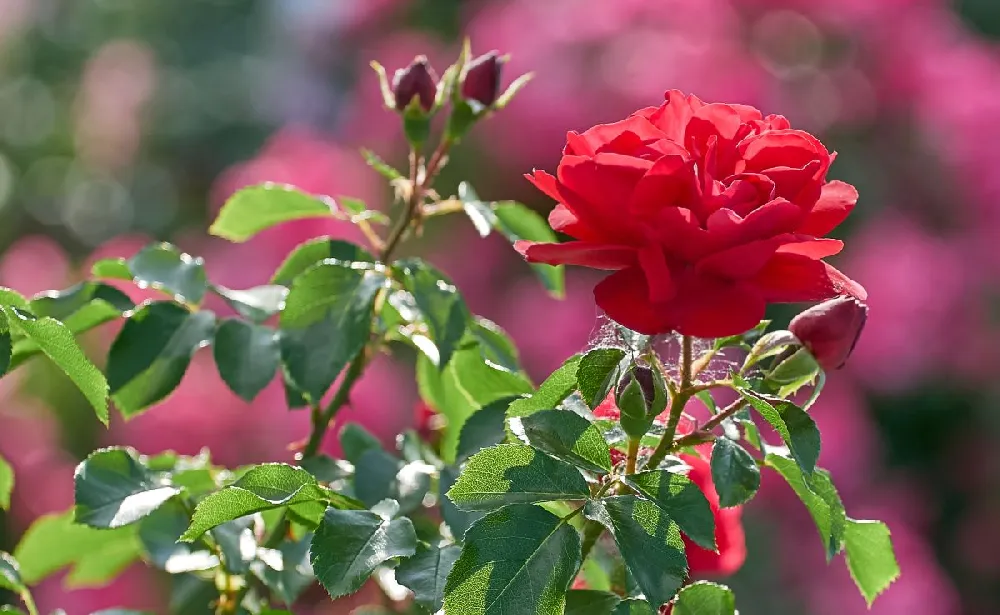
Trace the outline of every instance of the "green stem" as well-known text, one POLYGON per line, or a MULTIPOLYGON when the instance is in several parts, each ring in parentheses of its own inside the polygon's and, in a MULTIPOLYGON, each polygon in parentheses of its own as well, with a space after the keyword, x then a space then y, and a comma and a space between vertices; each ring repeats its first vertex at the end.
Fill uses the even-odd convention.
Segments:
POLYGON ((689 336, 683 336, 681 342, 681 361, 680 370, 681 382, 671 401, 668 420, 665 430, 657 446, 644 466, 651 469, 656 469, 671 448, 681 416, 686 405, 695 392, 692 383, 693 339, 689 336))
POLYGON ((626 468, 626 475, 630 475, 635 473, 639 449, 640 448, 641 438, 629 438, 627 451, 626 468))
POLYGON ((735 401, 714 416, 696 429, 690 434, 679 439, 674 443, 670 450, 675 450, 690 445, 701 443, 713 438, 710 432, 736 413, 742 408, 745 402, 741 397, 735 401))
POLYGON ((339 387, 330 403, 322 412, 314 414, 311 434, 309 439, 302 451, 302 458, 310 458, 317 454, 331 422, 337 413, 348 401, 351 389, 363 373, 367 363, 367 349, 363 348, 351 363, 339 387))
POLYGON ((29 615, 39 615, 39 613, 31 592, 27 590, 19 594, 28 611, 29 615))

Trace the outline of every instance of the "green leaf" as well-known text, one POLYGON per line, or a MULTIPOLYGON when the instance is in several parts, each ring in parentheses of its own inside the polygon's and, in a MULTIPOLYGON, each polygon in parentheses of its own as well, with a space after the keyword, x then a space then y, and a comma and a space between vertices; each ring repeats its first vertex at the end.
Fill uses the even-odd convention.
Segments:
POLYGON ((122 258, 110 258, 97 260, 91 267, 91 273, 94 278, 105 279, 116 279, 132 281, 133 277, 126 260, 122 258))
POLYGON ((439 611, 443 604, 446 580, 461 552, 461 548, 455 545, 437 546, 424 546, 420 545, 414 556, 404 561, 396 568, 395 573, 397 582, 413 591, 415 601, 433 612, 439 611))
POLYGON ((609 448, 600 430, 584 418, 574 412, 565 410, 543 410, 530 415, 511 420, 512 430, 529 445, 558 459, 598 474, 606 474, 612 469, 609 448))
POLYGON ((637 598, 630 598, 622 601, 614 611, 613 615, 658 615, 659 609, 653 609, 647 601, 637 598))
POLYGON ((201 303, 209 286, 202 258, 188 255, 169 243, 158 243, 147 246, 126 262, 127 266, 136 284, 142 287, 148 286, 172 295, 180 302, 197 305, 201 303))
POLYGON ((531 392, 531 384, 523 374, 509 371, 491 363, 485 362, 479 344, 461 348, 443 370, 438 370, 423 354, 417 360, 417 376, 422 398, 447 418, 442 444, 442 456, 446 462, 454 459, 461 428, 468 417, 481 408, 499 399, 531 392))
POLYGON ((139 525, 138 534, 148 561, 153 565, 171 574, 179 574, 189 572, 215 569, 220 564, 218 556, 211 552, 205 544, 200 541, 194 545, 178 541, 187 528, 190 520, 184 505, 177 500, 170 500, 142 520, 139 525))
POLYGON ((463 540, 466 532, 475 522, 485 516, 485 512, 475 511, 469 512, 459 509, 447 496, 447 492, 457 481, 460 473, 459 468, 452 466, 446 466, 440 470, 439 499, 442 517, 453 535, 459 541, 463 540))
POLYGON ((303 273, 311 267, 327 259, 334 259, 345 263, 362 262, 375 262, 375 258, 368 252, 356 244, 324 236, 302 243, 291 252, 272 277, 271 284, 290 286, 296 277, 303 273))
POLYGON ((504 428, 506 414, 509 405, 515 397, 506 397, 490 403, 473 413, 465 422, 461 429, 456 457, 457 461, 461 462, 482 450, 502 443, 507 435, 504 428))
POLYGON ((280 352, 278 334, 271 328, 246 322, 236 319, 227 319, 221 323, 216 332, 213 344, 213 353, 220 376, 233 392, 248 401, 252 401, 274 378, 280 363, 280 352))
POLYGON ((590 492, 585 480, 576 468, 547 456, 527 446, 511 444, 486 449, 472 456, 468 461, 456 483, 446 495, 462 510, 491 510, 508 504, 581 499, 587 498, 590 492))
POLYGON ((765 465, 777 471, 785 480, 804 504, 812 517, 819 533, 829 560, 841 551, 844 543, 847 519, 843 504, 830 478, 829 473, 821 469, 816 469, 811 477, 806 477, 796 463, 792 460, 770 452, 764 459, 765 465))
POLYGON ((360 462, 362 455, 371 449, 382 450, 382 445, 380 440, 361 425, 357 423, 352 422, 344 425, 338 436, 344 458, 357 466, 360 462))
POLYGON ((605 591, 575 589, 567 592, 566 597, 565 615, 611 615, 622 600, 618 595, 605 591))
POLYGON ((699 581, 683 588, 678 594, 677 600, 673 608, 673 614, 678 615, 735 615, 735 598, 732 591, 728 587, 707 581, 699 581))
POLYGON ((416 305, 426 323, 437 350, 437 356, 428 356, 441 370, 447 365, 457 348, 471 322, 471 315, 464 301, 456 288, 446 276, 426 263, 418 259, 409 259, 395 263, 394 267, 401 275, 405 287, 412 295, 416 305))
POLYGON ((309 560, 309 551, 313 536, 312 533, 307 533, 301 540, 283 542, 276 550, 276 555, 280 556, 280 566, 273 566, 272 558, 265 558, 259 559, 251 564, 251 570, 283 603, 292 605, 304 591, 315 582, 312 566, 309 560))
POLYGON ((131 524, 148 515, 169 499, 180 493, 180 489, 151 475, 129 448, 106 448, 94 452, 78 465, 74 474, 75 490, 75 521, 99 529, 116 528, 131 524))
POLYGON ((378 447, 364 451, 355 467, 354 484, 354 493, 366 506, 371 507, 383 500, 389 498, 396 500, 399 504, 401 511, 405 514, 419 507, 430 486, 429 466, 421 461, 407 464, 378 447))
POLYGON ((619 366, 626 356, 623 350, 615 348, 597 348, 585 354, 580 362, 577 372, 577 377, 579 390, 584 400, 592 410, 604 400, 615 384, 619 366))
POLYGON ((491 204, 480 200, 477 194, 469 183, 462 181, 458 187, 458 196, 463 206, 465 212, 472 222, 475 228, 481 237, 487 237, 498 222, 497 218, 493 211, 491 204))
POLYGON ((716 549, 714 520, 710 505, 701 489, 687 477, 664 470, 653 470, 627 476, 626 483, 655 504, 677 523, 682 532, 703 548, 710 550, 716 549))
POLYGON ((362 148, 361 153, 367 164, 373 168, 377 172, 385 178, 391 181, 403 178, 402 174, 382 160, 377 154, 370 150, 362 148))
POLYGON ((688 573, 685 549, 678 525, 652 502, 627 495, 610 497, 589 501, 585 509, 586 516, 599 522, 611 531, 627 567, 651 604, 657 607, 671 600, 686 578, 688 573))
POLYGON ((253 467, 230 486, 208 496, 197 505, 190 526, 180 540, 192 542, 210 529, 226 522, 266 510, 308 502, 325 502, 341 508, 362 508, 361 503, 321 487, 310 473, 304 469, 277 463, 270 463, 253 467))
POLYGON ((820 433, 814 421, 806 412, 790 401, 784 400, 776 400, 772 402, 758 395, 741 388, 738 392, 781 436, 790 449, 792 455, 804 473, 808 475, 813 472, 820 453, 820 433))
POLYGON ((15 307, 4 307, 3 311, 7 318, 11 331, 17 332, 31 339, 77 386, 94 408, 99 419, 107 426, 109 418, 107 401, 108 391, 108 383, 103 374, 89 361, 76 341, 71 331, 58 321, 47 317, 37 318, 27 312, 15 307))
POLYGON ((336 198, 336 203, 347 216, 350 221, 355 224, 368 221, 374 222, 380 224, 389 224, 392 220, 380 211, 369 209, 364 201, 360 199, 341 195, 336 198))
POLYGON ((245 290, 233 290, 221 286, 213 285, 212 290, 222 298, 243 317, 257 324, 262 323, 272 316, 278 313, 284 304, 288 291, 287 287, 280 285, 267 285, 259 286, 245 290))
POLYGON ((42 516, 35 521, 21 539, 13 554, 21 566, 21 576, 28 585, 34 584, 65 567, 72 568, 66 583, 79 587, 98 587, 106 584, 140 556, 141 546, 137 538, 136 526, 104 530, 98 530, 73 522, 73 511, 42 516))
POLYGON ((309 195, 291 186, 271 183, 266 183, 246 188, 237 192, 227 200, 216 219, 209 229, 210 234, 238 243, 245 242, 261 231, 285 222, 306 218, 333 217, 336 206, 331 200, 309 195))
POLYGON ((720 498, 720 505, 724 508, 733 507, 749 501, 755 494, 760 486, 760 471, 753 458, 740 446, 727 438, 717 438, 714 445, 711 460, 711 468, 713 481, 720 498))
POLYGON ((18 608, 11 605, 2 605, 0 608, 0 615, 26 615, 24 611, 18 608))
POLYGON ((537 391, 530 396, 513 402, 508 410, 507 418, 522 417, 527 416, 540 410, 555 408, 577 389, 577 372, 582 359, 582 355, 575 355, 565 362, 540 385, 537 391))
POLYGON ((310 558, 316 577, 333 599, 358 591, 377 566, 393 558, 413 556, 416 552, 417 540, 411 520, 405 518, 391 519, 373 512, 358 510, 339 510, 331 508, 327 510, 313 538, 310 550, 310 558))
POLYGON ((11 496, 15 483, 15 478, 13 469, 7 461, 0 455, 0 509, 5 510, 9 509, 11 500, 11 496))
MULTIPOLYGON (((511 201, 505 201, 494 204, 493 211, 496 218, 495 228, 512 243, 521 240, 527 240, 539 242, 556 242, 557 238, 543 217, 523 204, 511 201)), ((564 269, 562 265, 556 266, 541 264, 531 264, 532 268, 550 294, 557 298, 561 298, 565 295, 564 269)))
POLYGON ((493 512, 477 522, 466 532, 465 545, 446 583, 444 609, 448 615, 498 615, 518 613, 541 615, 563 615, 566 598, 566 592, 579 567, 581 546, 578 533, 554 514, 534 505, 512 505, 493 512))
POLYGON ((362 350, 369 338, 374 300, 385 279, 383 275, 374 271, 365 272, 332 260, 326 260, 297 277, 293 283, 280 318, 281 328, 281 355, 291 380, 314 401, 320 399, 346 365, 362 350))
POLYGON ((480 353, 483 359, 509 372, 520 372, 519 354, 515 344, 502 328, 486 318, 475 317, 476 324, 470 328, 470 338, 479 344, 480 353))
POLYGON ((18 562, 9 554, 0 550, 0 589, 5 589, 17 593, 25 592, 27 589, 21 577, 19 566, 18 562))
POLYGON ((847 565, 856 584, 870 608, 876 598, 900 576, 900 570, 894 554, 889 528, 883 522, 849 519, 847 523, 845 537, 847 565))
POLYGON ((180 383, 195 351, 211 342, 215 329, 215 315, 209 311, 191 312, 176 303, 168 302, 154 302, 141 307, 128 319, 112 345, 108 357, 107 373, 112 398, 125 418, 131 418, 150 406, 166 398, 180 383))

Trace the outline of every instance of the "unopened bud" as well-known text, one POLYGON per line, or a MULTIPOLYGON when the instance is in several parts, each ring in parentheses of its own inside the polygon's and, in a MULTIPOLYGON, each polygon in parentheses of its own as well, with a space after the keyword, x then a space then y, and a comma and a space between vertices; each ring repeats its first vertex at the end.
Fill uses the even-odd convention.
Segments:
POLYGON ((867 318, 868 307, 854 297, 842 296, 819 304, 802 312, 791 321, 789 329, 810 352, 818 364, 826 370, 838 369, 845 364, 859 338, 867 318))
POLYGON ((492 51, 475 59, 468 64, 461 85, 461 94, 464 99, 476 101, 486 107, 492 106, 497 100, 500 94, 500 85, 503 65, 506 60, 496 51, 492 51))
POLYGON ((645 435, 656 416, 666 408, 667 402, 666 385, 661 374, 645 366, 633 365, 619 381, 615 393, 616 404, 620 410, 620 421, 623 429, 630 437, 641 437, 645 435))
POLYGON ((415 97, 424 112, 430 112, 434 105, 437 92, 437 77, 425 56, 417 56, 407 67, 396 71, 392 83, 392 91, 395 102, 395 108, 399 111, 405 111, 415 97))

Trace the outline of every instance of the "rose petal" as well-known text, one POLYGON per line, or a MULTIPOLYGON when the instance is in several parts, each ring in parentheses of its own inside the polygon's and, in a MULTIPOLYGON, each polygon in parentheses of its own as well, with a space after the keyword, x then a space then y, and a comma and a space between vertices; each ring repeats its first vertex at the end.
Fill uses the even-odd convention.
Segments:
POLYGON ((634 249, 618 246, 597 244, 580 241, 574 241, 563 243, 538 243, 524 240, 515 241, 515 249, 524 256, 529 262, 556 265, 564 264, 575 265, 607 270, 617 270, 634 265, 636 261, 636 253, 634 249))
POLYGON ((692 269, 680 278, 676 296, 669 304, 669 318, 675 323, 674 328, 682 334, 705 338, 723 337, 742 333, 757 325, 765 313, 765 303, 760 294, 749 283, 723 280, 710 276, 700 275, 692 269))
POLYGON ((769 202, 752 211, 742 219, 732 211, 727 209, 720 209, 710 215, 707 222, 707 230, 712 239, 712 244, 715 251, 793 231, 800 223, 804 215, 800 206, 780 198, 769 202))
POLYGON ((664 138, 664 134, 658 129, 645 117, 634 114, 624 120, 608 124, 603 124, 595 126, 582 133, 571 132, 567 137, 567 147, 563 153, 567 155, 576 155, 593 156, 600 152, 606 146, 625 133, 632 133, 641 141, 649 141, 664 138))
POLYGON ((829 163, 830 154, 818 139, 802 130, 772 130, 746 139, 739 144, 740 154, 745 161, 747 171, 760 172, 777 167, 801 168, 814 160, 829 163))
POLYGON ((566 234, 578 239, 590 241, 598 241, 601 237, 601 233, 587 225, 579 218, 570 206, 563 202, 563 198, 555 177, 543 171, 534 170, 533 174, 526 174, 525 177, 534 185, 544 193, 558 202, 556 206, 549 215, 549 224, 555 230, 566 234))
POLYGON ((628 209, 638 215, 648 215, 667 207, 681 207, 690 208, 694 206, 700 206, 701 200, 696 178, 694 174, 694 163, 679 156, 664 156, 655 162, 650 169, 635 186, 628 209))
POLYGON ((649 245, 639 250, 637 254, 639 264, 644 273, 649 291, 649 300, 655 303, 659 303, 669 301, 674 297, 676 290, 672 280, 672 275, 662 248, 657 245, 649 245))
POLYGON ((696 110, 702 107, 703 103, 696 97, 692 95, 688 97, 678 90, 670 90, 665 93, 665 103, 648 117, 650 122, 670 139, 683 145, 687 125, 696 110))
POLYGON ((631 267, 614 273, 595 286, 594 293, 597 305, 603 309, 611 319, 635 331, 651 335, 671 332, 672 328, 671 322, 667 318, 667 311, 649 302, 649 292, 644 273, 640 267, 631 267))
POLYGON ((843 241, 832 239, 816 239, 805 237, 801 237, 798 239, 781 245, 777 250, 778 253, 797 254, 818 260, 835 255, 841 252, 844 246, 843 241))
POLYGON ((799 228, 798 232, 819 237, 826 235, 844 221, 856 205, 859 196, 855 187, 844 182, 835 180, 828 183, 823 186, 818 200, 799 228))
POLYGON ((751 278, 761 270, 773 256, 781 242, 781 238, 771 238, 747 243, 715 253, 699 261, 696 266, 696 271, 702 275, 710 275, 735 280, 751 278))
POLYGON ((753 283, 768 302, 805 302, 820 301, 840 295, 851 295, 863 301, 868 297, 864 288, 827 263, 797 254, 777 253, 754 278, 753 283))

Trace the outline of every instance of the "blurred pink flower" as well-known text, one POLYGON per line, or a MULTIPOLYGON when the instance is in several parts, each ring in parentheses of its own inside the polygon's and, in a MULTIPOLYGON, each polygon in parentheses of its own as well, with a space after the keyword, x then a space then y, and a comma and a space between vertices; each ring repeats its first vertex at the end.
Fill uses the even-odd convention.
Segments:
POLYGON ((64 587, 63 575, 58 575, 47 580, 40 584, 34 593, 40 612, 49 613, 58 608, 63 609, 67 615, 88 615, 100 610, 118 607, 159 613, 164 611, 165 600, 147 568, 140 564, 132 566, 127 569, 107 586, 93 589, 73 589, 64 587))
POLYGON ((68 285, 69 275, 69 263, 67 255, 59 243, 49 237, 34 235, 19 239, 6 250, 0 260, 0 284, 11 288, 29 296, 44 290, 61 289, 68 285))

